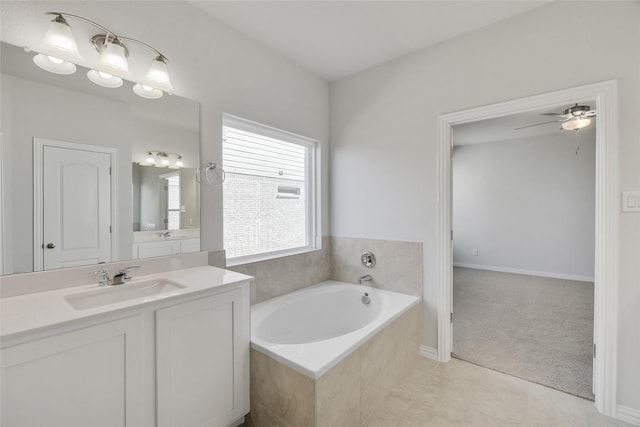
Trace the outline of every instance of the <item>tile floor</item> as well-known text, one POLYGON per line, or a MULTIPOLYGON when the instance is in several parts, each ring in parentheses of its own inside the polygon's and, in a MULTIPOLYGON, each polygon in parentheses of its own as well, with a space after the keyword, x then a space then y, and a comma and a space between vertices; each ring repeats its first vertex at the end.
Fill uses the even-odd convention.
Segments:
POLYGON ((530 382, 455 359, 446 364, 421 357, 413 372, 394 389, 384 403, 362 423, 360 427, 426 427, 430 426, 483 427, 625 427, 631 425, 604 416, 598 413, 592 402, 530 382))

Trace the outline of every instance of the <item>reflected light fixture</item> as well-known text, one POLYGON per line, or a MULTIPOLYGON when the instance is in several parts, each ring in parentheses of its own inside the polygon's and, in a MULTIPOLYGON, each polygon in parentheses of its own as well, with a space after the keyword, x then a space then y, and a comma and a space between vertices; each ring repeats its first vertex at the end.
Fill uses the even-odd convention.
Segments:
POLYGON ((182 156, 176 153, 172 153, 161 151, 150 151, 146 153, 146 158, 145 162, 139 162, 140 165, 144 166, 167 167, 171 169, 178 169, 184 167, 184 164, 182 156))
POLYGON ((589 118, 576 118, 563 122, 562 125, 562 129, 567 130, 579 130, 588 127, 591 123, 591 119, 589 118))
POLYGON ((106 28, 88 19, 76 15, 59 12, 46 12, 45 15, 55 15, 49 27, 39 48, 31 49, 39 53, 32 59, 38 67, 50 72, 60 74, 73 74, 76 70, 76 64, 84 60, 79 53, 78 47, 66 18, 73 18, 98 28, 104 33, 94 35, 91 39, 91 43, 100 54, 99 62, 86 74, 89 80, 100 86, 108 88, 117 88, 123 86, 123 79, 132 80, 136 83, 133 88, 134 93, 144 98, 151 99, 161 98, 165 92, 169 93, 173 91, 167 67, 167 57, 151 46, 136 39, 117 35, 106 28), (148 71, 143 79, 137 81, 130 71, 128 62, 129 51, 124 41, 140 45, 154 52, 154 58, 148 71))

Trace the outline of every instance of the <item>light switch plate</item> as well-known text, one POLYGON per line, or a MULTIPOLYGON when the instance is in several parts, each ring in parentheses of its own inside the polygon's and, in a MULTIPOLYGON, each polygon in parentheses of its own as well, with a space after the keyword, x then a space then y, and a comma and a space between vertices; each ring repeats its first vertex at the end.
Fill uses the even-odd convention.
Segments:
POLYGON ((623 191, 622 194, 622 212, 640 212, 640 191, 623 191))

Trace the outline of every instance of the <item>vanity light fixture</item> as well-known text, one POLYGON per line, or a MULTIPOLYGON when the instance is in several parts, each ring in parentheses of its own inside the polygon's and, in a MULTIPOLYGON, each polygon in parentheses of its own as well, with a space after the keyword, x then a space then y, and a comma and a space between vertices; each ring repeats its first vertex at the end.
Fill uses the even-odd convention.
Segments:
POLYGON ((171 169, 178 169, 184 167, 184 164, 182 156, 178 154, 161 151, 149 151, 147 155, 145 162, 140 162, 139 164, 144 166, 148 166, 152 165, 158 167, 167 167, 171 169))
POLYGON ((591 119, 589 118, 576 118, 562 123, 562 129, 567 130, 579 130, 588 127, 591 123, 591 119))
POLYGON ((117 88, 123 85, 123 79, 132 80, 136 83, 133 88, 134 93, 144 98, 151 99, 157 99, 162 97, 164 92, 171 93, 173 89, 167 68, 167 57, 150 45, 135 39, 117 35, 106 28, 88 19, 76 15, 59 12, 46 12, 45 15, 55 15, 40 47, 32 50, 39 52, 33 59, 37 66, 49 72, 60 74, 73 74, 76 70, 76 64, 83 60, 79 53, 77 44, 72 34, 71 27, 65 18, 72 18, 87 23, 100 29, 104 33, 94 35, 91 39, 91 43, 100 54, 100 58, 97 64, 87 74, 88 79, 98 85, 108 88, 117 88), (129 69, 128 62, 129 51, 124 41, 135 43, 153 51, 155 56, 147 73, 141 81, 135 81, 129 69))

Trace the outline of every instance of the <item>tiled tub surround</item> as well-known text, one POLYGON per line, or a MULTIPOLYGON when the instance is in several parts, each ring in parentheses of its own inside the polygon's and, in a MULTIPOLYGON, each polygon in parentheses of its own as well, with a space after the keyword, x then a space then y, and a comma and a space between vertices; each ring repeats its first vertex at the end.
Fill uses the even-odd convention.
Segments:
POLYGON ((423 254, 422 243, 384 240, 336 237, 331 237, 331 264, 332 268, 331 279, 352 283, 358 283, 358 278, 369 273, 372 277, 372 281, 368 283, 373 287, 418 296, 422 296, 423 260, 423 254), (366 251, 374 252, 377 262, 373 268, 365 268, 360 261, 361 254, 366 251))
POLYGON ((255 277, 251 287, 251 305, 316 284, 329 279, 331 275, 330 237, 323 237, 322 249, 309 252, 262 261, 227 267, 227 269, 255 277))
POLYGON ((209 265, 225 268, 255 277, 251 290, 251 303, 255 304, 330 279, 356 284, 362 275, 371 274, 373 278, 368 284, 373 287, 418 296, 422 296, 422 243, 382 240, 335 237, 323 237, 322 249, 316 251, 234 266, 225 266, 224 251, 209 252, 209 265), (377 262, 374 268, 370 269, 363 267, 359 260, 363 251, 370 251, 375 254, 377 262))
MULTIPOLYGON (((251 411, 247 425, 258 427, 274 426, 293 427, 327 427, 356 426, 366 419, 385 398, 394 385, 407 375, 418 355, 420 318, 420 306, 417 298, 402 296, 408 303, 398 305, 399 312, 390 314, 388 323, 381 322, 380 326, 367 326, 344 335, 316 342, 298 344, 299 352, 294 351, 293 344, 276 344, 269 351, 280 352, 278 359, 283 360, 283 353, 291 355, 304 352, 309 347, 324 345, 332 346, 335 342, 351 342, 337 358, 339 363, 315 360, 315 369, 312 363, 304 368, 299 365, 300 361, 283 363, 258 351, 253 343, 251 353, 251 411), (366 331, 367 327, 371 335, 367 336, 366 331)), ((335 310, 323 311, 319 308, 316 323, 322 323, 329 316, 341 317, 335 310)), ((294 300, 301 307, 300 314, 308 316, 313 314, 303 301, 294 300)), ((294 341, 307 341, 294 333, 283 340, 294 341)), ((261 325, 252 323, 252 336, 261 325)), ((313 354, 324 353, 319 347, 311 349, 313 354)), ((385 291, 371 289, 372 296, 385 291)), ((278 303, 277 298, 264 304, 278 303)), ((292 318, 291 325, 301 324, 292 318)), ((343 288, 347 284, 337 284, 343 288)), ((304 289, 305 293, 314 289, 304 289)), ((294 294, 283 297, 291 298, 294 294)), ((361 304, 358 297, 357 304, 361 304)))

